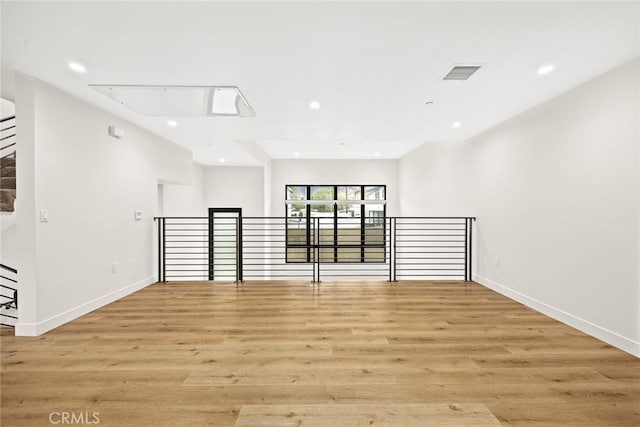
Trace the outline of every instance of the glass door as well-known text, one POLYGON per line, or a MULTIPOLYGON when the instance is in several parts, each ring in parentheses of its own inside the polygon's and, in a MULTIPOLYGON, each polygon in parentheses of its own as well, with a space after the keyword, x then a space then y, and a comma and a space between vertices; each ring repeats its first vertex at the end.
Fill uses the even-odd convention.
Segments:
POLYGON ((220 281, 242 281, 242 249, 241 240, 242 242, 241 208, 209 208, 209 280, 220 281))

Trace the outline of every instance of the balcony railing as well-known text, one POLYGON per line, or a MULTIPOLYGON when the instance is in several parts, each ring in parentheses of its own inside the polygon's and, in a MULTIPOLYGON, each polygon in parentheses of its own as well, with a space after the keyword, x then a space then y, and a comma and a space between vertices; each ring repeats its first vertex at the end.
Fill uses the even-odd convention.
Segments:
POLYGON ((18 298, 17 286, 18 282, 17 274, 17 270, 4 264, 0 264, 0 324, 4 326, 14 326, 17 320, 18 298))
POLYGON ((158 281, 217 280, 241 282, 247 280, 308 280, 315 284, 323 279, 336 280, 387 280, 393 282, 400 280, 461 280, 470 281, 472 277, 473 217, 404 217, 368 218, 365 222, 349 218, 253 217, 232 217, 216 218, 215 222, 206 217, 156 217, 158 231, 158 281))

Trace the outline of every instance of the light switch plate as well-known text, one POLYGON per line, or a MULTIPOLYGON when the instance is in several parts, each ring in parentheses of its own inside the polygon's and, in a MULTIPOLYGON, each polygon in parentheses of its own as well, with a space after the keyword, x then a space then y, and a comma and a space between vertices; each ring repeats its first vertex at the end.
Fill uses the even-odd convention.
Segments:
POLYGON ((41 209, 40 212, 40 220, 43 224, 44 223, 48 222, 49 218, 49 214, 48 209, 41 209))
POLYGON ((142 211, 140 210, 135 210, 134 213, 134 217, 136 221, 138 221, 142 220, 142 211))

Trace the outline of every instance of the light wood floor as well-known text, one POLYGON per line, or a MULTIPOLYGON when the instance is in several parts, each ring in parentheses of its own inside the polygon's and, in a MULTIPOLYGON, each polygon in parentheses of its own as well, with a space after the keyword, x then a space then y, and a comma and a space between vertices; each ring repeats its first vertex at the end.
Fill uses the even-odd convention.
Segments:
POLYGON ((12 337, 12 330, 2 330, 1 426, 49 425, 50 413, 71 412, 91 417, 97 411, 100 425, 145 426, 344 426, 507 425, 640 426, 640 360, 471 282, 399 282, 395 287, 383 282, 324 283, 317 290, 304 283, 245 283, 243 284, 178 283, 154 285, 37 338, 12 337))

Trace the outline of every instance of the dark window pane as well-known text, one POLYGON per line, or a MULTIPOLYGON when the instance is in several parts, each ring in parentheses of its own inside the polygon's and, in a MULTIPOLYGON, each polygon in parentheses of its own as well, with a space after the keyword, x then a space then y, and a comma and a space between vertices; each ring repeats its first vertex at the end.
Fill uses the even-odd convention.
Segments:
POLYGON ((385 200, 385 187, 383 186, 366 186, 365 189, 365 200, 385 200))
POLYGON ((287 192, 286 190, 287 199, 285 200, 306 200, 306 186, 287 186, 287 192))
POLYGON ((297 204, 287 204, 287 217, 300 217, 302 218, 306 217, 306 209, 307 205, 305 204, 299 204, 295 203, 297 204))
MULTIPOLYGON (((310 211, 312 217, 333 218, 334 204, 310 204, 310 211)), ((327 223, 326 221, 323 221, 323 225, 327 223)))
POLYGON ((365 227, 381 226, 384 222, 384 204, 366 204, 365 207, 365 227))
POLYGON ((347 187, 347 200, 360 200, 362 199, 361 194, 361 187, 359 186, 351 186, 347 187))
POLYGON ((337 205, 338 218, 361 218, 361 204, 346 204, 342 203, 337 205))
POLYGON ((307 220, 303 217, 295 217, 287 219, 287 258, 287 262, 308 262, 308 248, 309 243, 307 239, 307 220))
POLYGON ((332 186, 312 186, 311 189, 311 195, 310 200, 327 200, 331 201, 334 200, 334 192, 332 186))

